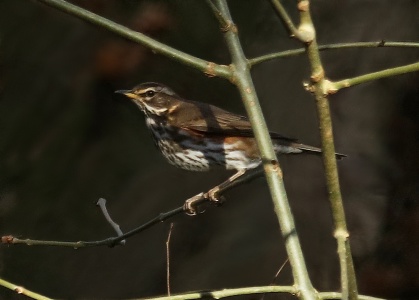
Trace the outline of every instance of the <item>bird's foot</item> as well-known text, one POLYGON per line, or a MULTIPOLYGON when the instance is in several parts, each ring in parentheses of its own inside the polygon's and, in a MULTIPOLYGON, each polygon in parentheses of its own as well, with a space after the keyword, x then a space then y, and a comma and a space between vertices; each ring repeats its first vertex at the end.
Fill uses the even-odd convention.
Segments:
POLYGON ((206 199, 210 200, 209 201, 217 206, 221 206, 222 205, 224 201, 224 197, 220 195, 219 194, 220 189, 219 186, 217 186, 209 191, 204 195, 206 199))
POLYGON ((200 193, 186 200, 183 206, 183 209, 187 215, 194 216, 198 214, 204 212, 197 211, 196 206, 203 200, 201 199, 205 199, 205 195, 204 193, 200 193))
POLYGON ((222 205, 224 201, 224 197, 218 194, 219 193, 219 189, 220 188, 216 187, 205 193, 201 193, 194 196, 186 200, 183 206, 183 209, 187 215, 194 216, 198 214, 202 213, 206 210, 198 211, 196 207, 200 204, 202 204, 203 200, 207 200, 216 205, 216 206, 220 206, 222 205))

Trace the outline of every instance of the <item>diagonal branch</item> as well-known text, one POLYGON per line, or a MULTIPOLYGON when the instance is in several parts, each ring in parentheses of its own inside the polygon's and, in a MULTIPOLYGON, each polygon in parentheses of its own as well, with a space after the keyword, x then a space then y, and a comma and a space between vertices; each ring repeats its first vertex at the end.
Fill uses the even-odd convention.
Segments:
POLYGON ((406 65, 387 69, 351 78, 333 82, 331 82, 329 88, 328 93, 335 93, 341 89, 353 86, 358 84, 365 83, 370 81, 388 77, 399 75, 411 72, 415 72, 419 71, 419 62, 406 65))
POLYGON ((295 26, 291 18, 283 6, 280 0, 270 0, 271 3, 274 8, 275 11, 284 25, 288 32, 291 37, 295 37, 296 38, 302 42, 306 42, 305 43, 310 41, 310 36, 305 35, 303 30, 301 30, 295 26))
POLYGON ((206 0, 207 3, 213 12, 215 16, 219 22, 223 31, 228 30, 229 24, 228 22, 217 7, 216 7, 212 1, 213 0, 206 0))
MULTIPOLYGON (((75 241, 77 242, 63 241, 37 240, 29 239, 20 239, 11 235, 1 237, 1 244, 14 245, 43 246, 48 246, 69 247, 75 249, 90 247, 107 246, 112 247, 120 244, 120 242, 145 230, 170 218, 182 213, 188 213, 185 205, 183 205, 170 211, 162 213, 142 225, 127 232, 126 233, 116 237, 110 237, 106 239, 93 241, 75 241)), ((240 177, 235 180, 228 183, 223 183, 211 189, 218 188, 218 195, 222 195, 229 190, 235 187, 253 180, 263 175, 263 169, 259 168, 250 170, 240 177)), ((201 193, 186 200, 185 203, 193 199, 194 201, 194 206, 198 206, 208 202, 210 200, 205 196, 208 193, 201 193)))
POLYGON ((88 22, 99 26, 137 43, 145 46, 151 49, 155 52, 173 59, 203 72, 209 76, 216 76, 229 79, 231 75, 230 69, 226 66, 203 60, 159 42, 139 32, 137 32, 91 12, 72 4, 62 0, 36 0, 42 2, 49 6, 53 7, 88 22))
POLYGON ((42 295, 29 290, 21 286, 16 285, 10 282, 0 278, 0 285, 4 287, 14 291, 18 294, 21 294, 33 299, 42 300, 52 300, 52 299, 42 295))

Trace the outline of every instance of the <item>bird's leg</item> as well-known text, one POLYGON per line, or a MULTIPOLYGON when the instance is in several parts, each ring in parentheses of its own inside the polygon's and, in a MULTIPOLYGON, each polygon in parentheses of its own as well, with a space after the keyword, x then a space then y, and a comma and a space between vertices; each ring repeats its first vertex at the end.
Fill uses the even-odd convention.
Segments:
POLYGON ((192 216, 196 215, 200 212, 197 212, 196 207, 198 203, 205 199, 204 193, 200 193, 186 200, 183 206, 183 212, 184 210, 186 214, 192 216))
POLYGON ((202 198, 206 199, 218 205, 222 204, 220 197, 219 192, 230 186, 233 182, 245 174, 247 170, 240 170, 225 181, 211 189, 206 193, 202 193, 195 196, 185 201, 184 210, 187 214, 192 215, 197 215, 195 207, 197 203, 202 201, 202 198))
POLYGON ((229 186, 232 182, 236 180, 240 177, 245 174, 246 170, 239 170, 239 171, 227 179, 227 180, 208 191, 204 196, 209 200, 215 204, 219 205, 222 203, 222 199, 220 197, 219 192, 223 190, 224 190, 225 187, 229 186))

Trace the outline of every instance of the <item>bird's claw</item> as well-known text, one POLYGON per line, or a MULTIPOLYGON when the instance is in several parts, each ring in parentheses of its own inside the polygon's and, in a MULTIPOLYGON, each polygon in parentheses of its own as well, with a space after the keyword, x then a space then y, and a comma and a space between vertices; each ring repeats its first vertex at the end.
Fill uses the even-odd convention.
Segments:
POLYGON ((183 206, 183 209, 187 215, 192 216, 194 216, 200 213, 202 213, 205 211, 197 211, 196 206, 198 201, 205 197, 204 193, 200 193, 200 194, 194 196, 186 200, 183 206))
POLYGON ((191 216, 195 216, 196 215, 204 212, 206 210, 198 211, 196 207, 202 200, 203 199, 205 199, 209 201, 217 206, 221 206, 222 205, 224 201, 224 197, 220 195, 219 194, 219 190, 218 188, 214 188, 206 193, 201 193, 194 196, 186 200, 183 206, 183 209, 187 215, 191 216))
POLYGON ((224 201, 224 197, 220 195, 219 194, 219 189, 217 188, 215 188, 209 191, 209 192, 205 194, 205 198, 209 200, 209 201, 217 206, 221 206, 222 205, 224 201))

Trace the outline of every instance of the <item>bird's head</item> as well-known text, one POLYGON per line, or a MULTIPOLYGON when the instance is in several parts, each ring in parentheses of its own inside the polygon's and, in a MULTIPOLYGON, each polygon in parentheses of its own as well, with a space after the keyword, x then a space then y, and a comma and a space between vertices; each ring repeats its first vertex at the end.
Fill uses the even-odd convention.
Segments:
POLYGON ((131 99, 134 103, 138 105, 143 112, 147 115, 153 115, 162 116, 166 115, 169 111, 174 97, 178 97, 176 93, 168 87, 159 83, 149 82, 138 85, 130 90, 119 90, 114 93, 119 93, 124 95, 131 99))

